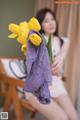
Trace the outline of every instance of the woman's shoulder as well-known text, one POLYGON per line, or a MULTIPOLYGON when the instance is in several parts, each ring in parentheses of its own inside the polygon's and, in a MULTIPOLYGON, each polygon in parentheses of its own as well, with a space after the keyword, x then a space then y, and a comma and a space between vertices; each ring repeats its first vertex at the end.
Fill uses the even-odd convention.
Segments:
POLYGON ((60 45, 60 40, 58 36, 53 36, 52 45, 56 47, 59 47, 60 45))
POLYGON ((59 42, 60 40, 61 39, 57 36, 52 37, 55 39, 53 40, 59 42))
POLYGON ((54 41, 60 45, 60 37, 56 36, 54 36, 54 41))

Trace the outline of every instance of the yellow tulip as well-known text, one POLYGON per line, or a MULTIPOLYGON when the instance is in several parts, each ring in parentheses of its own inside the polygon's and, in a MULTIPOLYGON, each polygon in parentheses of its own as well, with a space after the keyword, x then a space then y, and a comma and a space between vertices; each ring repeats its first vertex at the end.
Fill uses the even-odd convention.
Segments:
POLYGON ((34 33, 30 35, 29 34, 29 38, 33 45, 38 46, 39 46, 42 41, 41 37, 38 35, 38 34, 34 33))
POLYGON ((42 41, 41 37, 37 34, 35 33, 29 35, 29 33, 31 30, 35 30, 33 31, 38 32, 41 28, 39 23, 37 19, 33 17, 33 18, 30 19, 29 22, 23 21, 25 22, 21 22, 19 25, 15 24, 11 24, 13 23, 9 24, 9 31, 13 32, 7 37, 11 38, 15 38, 15 36, 17 40, 22 46, 21 45, 21 50, 25 55, 26 53, 26 49, 28 37, 29 37, 29 38, 33 45, 38 46, 39 46, 42 41))
POLYGON ((40 31, 41 27, 37 19, 33 17, 33 18, 30 19, 28 23, 29 29, 31 30, 38 31, 36 32, 40 31))

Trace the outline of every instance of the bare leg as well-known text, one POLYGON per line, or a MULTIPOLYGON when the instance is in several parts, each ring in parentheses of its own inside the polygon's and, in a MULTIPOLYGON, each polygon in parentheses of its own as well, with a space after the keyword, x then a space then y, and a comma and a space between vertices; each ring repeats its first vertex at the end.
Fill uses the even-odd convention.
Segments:
POLYGON ((52 100, 56 99, 55 100, 62 108, 68 116, 69 120, 78 120, 77 115, 77 113, 73 105, 72 104, 70 99, 68 95, 62 95, 60 96, 55 98, 52 100))
MULTIPOLYGON (((29 103, 36 109, 41 113, 49 120, 68 120, 67 116, 64 111, 60 108, 58 104, 56 104, 56 102, 52 100, 51 99, 51 103, 49 104, 41 104, 38 100, 34 95, 31 95, 28 99, 29 103)), ((24 94, 27 96, 27 93, 24 94)))

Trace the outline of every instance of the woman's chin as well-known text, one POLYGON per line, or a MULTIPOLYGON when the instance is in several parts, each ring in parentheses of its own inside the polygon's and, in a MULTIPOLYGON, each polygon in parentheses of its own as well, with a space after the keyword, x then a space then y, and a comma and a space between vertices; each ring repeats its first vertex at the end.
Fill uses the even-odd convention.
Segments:
POLYGON ((51 30, 50 29, 49 34, 54 34, 55 32, 55 30, 51 30))

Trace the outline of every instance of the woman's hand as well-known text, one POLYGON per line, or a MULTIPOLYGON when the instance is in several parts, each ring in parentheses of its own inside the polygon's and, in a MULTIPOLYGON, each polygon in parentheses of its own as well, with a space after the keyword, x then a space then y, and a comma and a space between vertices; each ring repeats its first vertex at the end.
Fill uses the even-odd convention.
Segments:
POLYGON ((60 55, 56 57, 52 65, 51 64, 51 69, 52 75, 58 75, 62 69, 64 62, 64 60, 62 56, 60 55))

